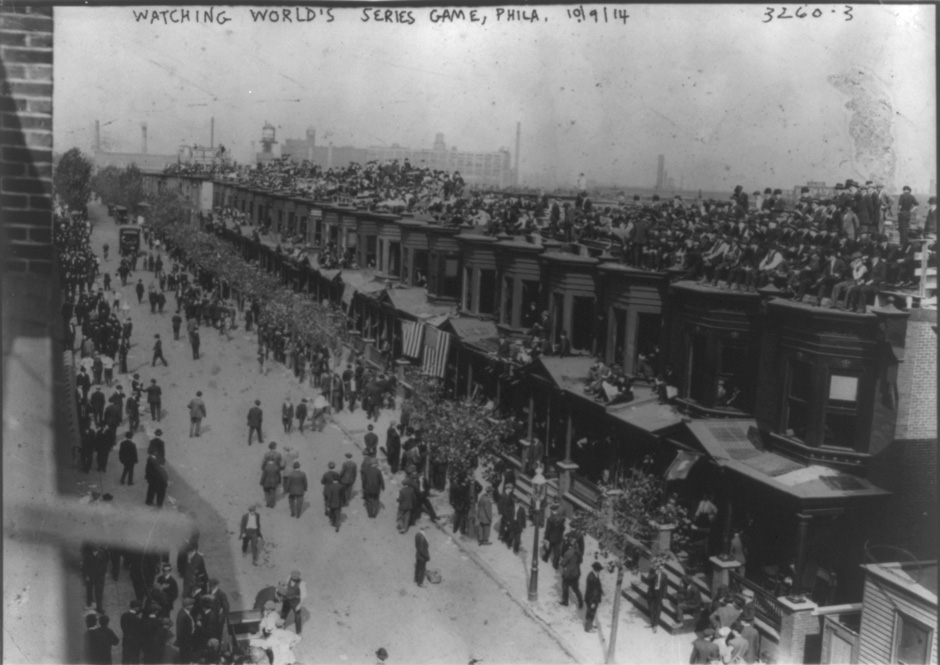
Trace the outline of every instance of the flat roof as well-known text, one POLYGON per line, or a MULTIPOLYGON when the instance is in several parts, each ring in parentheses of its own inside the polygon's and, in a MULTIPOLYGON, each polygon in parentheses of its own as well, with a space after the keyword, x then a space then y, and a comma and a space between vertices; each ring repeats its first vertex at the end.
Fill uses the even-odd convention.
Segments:
POLYGON ((920 562, 896 562, 863 564, 862 567, 870 574, 896 587, 915 595, 936 608, 938 601, 937 591, 938 577, 938 564, 936 560, 920 562))

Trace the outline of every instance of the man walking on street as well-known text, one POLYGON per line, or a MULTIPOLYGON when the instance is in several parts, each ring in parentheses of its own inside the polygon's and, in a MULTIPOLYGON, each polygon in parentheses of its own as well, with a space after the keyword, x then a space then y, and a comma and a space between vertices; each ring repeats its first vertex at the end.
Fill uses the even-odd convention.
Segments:
POLYGON ((420 587, 424 587, 424 583, 427 563, 430 559, 429 546, 425 533, 428 525, 424 523, 419 526, 415 536, 416 557, 415 570, 415 583, 420 587))
POLYGON ((179 313, 175 313, 171 319, 174 338, 174 341, 178 341, 182 322, 182 318, 179 313))
POLYGON ((411 523, 411 515, 414 508, 418 503, 416 492, 413 486, 409 484, 406 484, 401 487, 398 498, 398 503, 397 526, 399 533, 404 534, 408 529, 411 523))
POLYGON ((381 492, 385 489, 384 478, 382 472, 378 467, 374 457, 368 457, 363 463, 361 472, 362 480, 362 490, 365 501, 368 516, 373 519, 377 516, 379 508, 379 497, 381 492))
POLYGON ((329 478, 330 482, 325 487, 324 494, 330 518, 331 526, 335 527, 336 532, 339 532, 341 521, 341 509, 344 505, 343 496, 343 487, 339 482, 335 475, 329 478))
POLYGON ((148 484, 148 488, 145 503, 148 505, 155 505, 162 508, 164 502, 168 484, 168 474, 162 459, 158 458, 154 453, 148 455, 145 473, 145 480, 148 484))
POLYGON ((552 505, 551 514, 547 520, 545 530, 545 539, 548 543, 549 549, 542 557, 543 562, 548 562, 550 556, 555 571, 559 568, 561 549, 565 527, 565 518, 560 512, 558 503, 552 505))
POLYGON ((300 433, 304 434, 304 425, 308 415, 307 398, 302 398, 301 402, 296 406, 295 415, 298 421, 298 428, 300 433))
POLYGON ((269 459, 264 464, 262 471, 260 483, 264 492, 266 504, 267 508, 274 508, 276 504, 276 493, 277 489, 281 484, 281 469, 277 463, 269 459))
POLYGON ((298 570, 292 571, 283 594, 283 603, 280 612, 280 616, 282 621, 286 622, 290 613, 294 612, 294 621, 295 631, 297 635, 301 635, 302 625, 302 608, 307 594, 305 581, 304 583, 298 570))
POLYGON ((579 609, 583 607, 584 602, 579 588, 580 568, 580 556, 577 545, 573 541, 569 543, 561 562, 562 570, 562 596, 561 605, 568 606, 569 589, 573 590, 578 602, 579 609))
POLYGON ((594 622, 597 609, 603 595, 603 591, 600 580, 599 575, 604 566, 599 562, 595 561, 592 565, 592 571, 587 575, 584 600, 587 605, 584 628, 586 632, 595 632, 594 622))
POLYGON ((288 475, 286 479, 286 488, 289 499, 290 512, 292 517, 300 518, 302 510, 305 492, 309 489, 306 474, 300 470, 300 462, 296 461, 293 464, 293 469, 288 475))
POLYGON ((392 421, 387 432, 386 445, 386 455, 392 474, 398 473, 401 450, 401 438, 396 428, 396 423, 392 421))
POLYGON ((245 553, 250 546, 253 565, 258 565, 258 552, 259 554, 258 542, 262 535, 260 525, 260 517, 254 504, 248 508, 248 512, 242 516, 240 526, 240 537, 242 541, 242 552, 245 553))
POLYGON ((199 437, 201 429, 201 420, 206 417, 206 407, 202 397, 202 391, 197 391, 195 398, 192 399, 188 405, 191 422, 189 435, 191 439, 194 436, 199 437))
POLYGON ((249 429, 249 433, 248 446, 252 445, 252 437, 255 432, 257 433, 259 443, 263 443, 262 430, 261 431, 263 415, 260 405, 261 404, 260 400, 255 400, 254 406, 252 406, 249 410, 247 418, 247 422, 249 429))
POLYGON ((162 400, 162 390, 157 384, 156 379, 151 379, 151 385, 146 388, 148 404, 150 408, 151 415, 151 419, 155 421, 159 421, 161 416, 162 400))
POLYGON ((492 500, 488 489, 484 489, 478 500, 476 517, 479 528, 478 541, 480 545, 487 545, 491 544, 489 537, 492 520, 492 500))
POLYGON ((289 396, 288 396, 282 406, 282 422, 285 433, 290 433, 292 429, 294 414, 294 407, 289 396))
POLYGON ((343 494, 343 506, 348 506, 352 492, 352 488, 357 477, 357 472, 358 468, 356 464, 352 459, 352 453, 346 453, 346 460, 343 464, 340 474, 340 482, 342 486, 343 494))
POLYGON ((124 440, 120 444, 118 458, 123 467, 123 471, 120 480, 120 484, 125 484, 125 479, 127 485, 134 485, 133 478, 134 468, 138 462, 138 453, 136 445, 132 439, 132 432, 126 432, 124 440))
POLYGON ((199 332, 197 327, 193 327, 193 329, 189 331, 189 337, 193 355, 193 360, 198 360, 200 357, 199 352, 201 341, 199 332))
POLYGON ((162 341, 159 334, 155 334, 155 340, 153 350, 152 367, 155 366, 158 359, 162 362, 165 367, 169 365, 168 364, 163 355, 162 346, 162 341))
POLYGON ((375 457, 378 445, 378 436, 373 432, 374 428, 372 424, 369 424, 367 428, 368 432, 364 435, 365 453, 366 456, 375 457))

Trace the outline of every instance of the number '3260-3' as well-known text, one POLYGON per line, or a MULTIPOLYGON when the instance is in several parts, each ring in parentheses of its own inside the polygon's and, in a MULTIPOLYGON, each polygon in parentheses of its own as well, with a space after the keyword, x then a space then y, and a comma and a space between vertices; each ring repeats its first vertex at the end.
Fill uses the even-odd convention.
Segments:
MULTIPOLYGON (((762 22, 767 23, 777 19, 803 19, 808 17, 819 18, 828 13, 835 14, 839 12, 834 7, 827 12, 823 9, 818 7, 812 10, 802 5, 797 7, 792 14, 787 6, 775 7, 765 7, 764 18, 762 22)), ((850 21, 854 19, 853 10, 853 6, 849 5, 845 5, 841 13, 845 21, 850 21)))

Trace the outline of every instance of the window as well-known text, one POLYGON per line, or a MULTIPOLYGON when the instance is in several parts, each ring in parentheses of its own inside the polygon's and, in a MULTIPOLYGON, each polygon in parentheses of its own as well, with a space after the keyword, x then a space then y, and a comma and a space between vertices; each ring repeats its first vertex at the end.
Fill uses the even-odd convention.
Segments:
POLYGON ((547 333, 551 338, 554 343, 558 343, 561 333, 565 328, 564 294, 556 292, 552 294, 552 301, 553 309, 552 314, 553 330, 547 331, 547 333))
POLYGON ((627 311, 620 308, 613 308, 613 363, 612 364, 623 367, 626 355, 625 350, 627 311))
POLYGON ((413 258, 413 271, 412 284, 415 286, 424 286, 428 284, 429 275, 428 272, 429 258, 427 250, 416 249, 412 250, 413 258))
POLYGON ((530 328, 538 321, 540 313, 539 311, 540 289, 541 285, 539 281, 524 280, 522 283, 522 293, 521 326, 526 329, 530 328))
POLYGON ((715 382, 708 366, 707 350, 708 346, 708 338, 704 335, 694 335, 689 346, 688 376, 689 398, 703 404, 707 405, 713 395, 715 382))
POLYGON ((743 409, 751 404, 749 398, 752 391, 747 390, 748 383, 747 378, 750 371, 748 354, 746 345, 722 340, 721 347, 718 393, 716 397, 716 407, 743 409))
POLYGON ((365 268, 375 268, 377 259, 377 238, 373 235, 367 235, 365 238, 365 268))
MULTIPOLYGON (((640 354, 651 357, 659 346, 662 329, 662 315, 650 313, 638 313, 637 318, 636 338, 634 363, 636 364, 640 354)), ((621 344, 624 338, 619 338, 621 344)))
POLYGON ((573 297, 571 344, 573 349, 592 351, 594 315, 594 298, 590 297, 573 297))
POLYGON ((388 242, 388 262, 387 271, 389 275, 395 276, 399 276, 401 272, 402 259, 401 258, 401 244, 397 242, 388 242))
POLYGON ((931 628, 917 620, 900 612, 896 612, 896 622, 894 652, 894 662, 905 664, 927 664, 932 641, 931 628))
POLYGON ((790 365, 788 394, 787 399, 787 413, 786 430, 792 430, 792 435, 806 442, 808 436, 810 413, 810 400, 813 393, 813 369, 810 363, 799 361, 793 361, 790 365))
POLYGON ((460 295, 460 281, 459 258, 457 254, 450 254, 446 255, 441 255, 439 266, 440 273, 439 290, 439 295, 446 297, 457 299, 460 295))
POLYGON ((510 276, 505 276, 503 282, 503 291, 505 294, 505 307, 502 314, 502 323, 509 326, 514 326, 513 311, 513 302, 515 282, 514 278, 510 276))
POLYGON ((830 378, 828 399, 826 404, 823 441, 825 445, 847 448, 855 448, 857 444, 856 439, 856 409, 858 393, 858 376, 832 374, 830 378))
POLYGON ((465 311, 473 312, 473 293, 474 289, 473 270, 471 267, 465 267, 464 272, 464 296, 462 306, 465 311))
POLYGON ((497 314, 496 271, 494 270, 481 269, 479 272, 480 276, 479 289, 479 306, 478 313, 493 315, 497 314))

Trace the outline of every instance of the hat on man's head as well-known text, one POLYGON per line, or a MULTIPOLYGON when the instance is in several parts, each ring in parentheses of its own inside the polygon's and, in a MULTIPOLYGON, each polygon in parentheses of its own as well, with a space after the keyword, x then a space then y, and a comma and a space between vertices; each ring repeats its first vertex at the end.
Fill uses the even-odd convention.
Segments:
POLYGON ((290 575, 290 579, 295 580, 299 580, 301 579, 301 575, 299 571, 295 570, 293 570, 290 575))
POLYGON ((276 605, 275 601, 269 600, 264 603, 264 610, 268 610, 272 611, 276 609, 276 605))
POLYGON ((755 593, 753 590, 749 589, 744 589, 742 593, 742 594, 745 598, 749 598, 752 599, 755 597, 755 593))
POLYGON ((347 452, 345 456, 348 458, 352 458, 353 457, 352 453, 348 452, 347 452))
POLYGON ((192 598, 184 598, 182 602, 182 606, 186 608, 188 608, 194 606, 195 602, 192 598))
POLYGON ((300 468, 300 463, 299 461, 295 461, 293 464, 293 468, 298 469, 300 468))
POLYGON ((596 572, 600 572, 603 568, 603 565, 599 562, 595 561, 592 565, 592 569, 596 572))
POLYGON ((388 658, 388 654, 385 648, 379 648, 376 652, 376 656, 380 661, 384 661, 388 658))
POLYGON ((260 400, 256 399, 255 401, 255 405, 260 405, 260 400))
POLYGON ((703 632, 703 636, 707 638, 713 637, 715 635, 715 631, 713 628, 709 627, 710 628, 706 628, 703 632))
POLYGON ((912 191, 910 187, 908 186, 903 186, 902 191, 904 191, 908 192, 912 191))
POLYGON ((330 469, 334 469, 335 467, 335 462, 332 462, 332 461, 328 463, 328 468, 330 469))
POLYGON ((276 446, 276 442, 274 441, 270 441, 268 445, 269 449, 274 449, 276 446))
POLYGON ((161 436, 162 436, 162 431, 161 429, 157 429, 154 431, 154 435, 158 437, 161 436))
POLYGON ((721 638, 726 638, 729 634, 730 636, 731 631, 730 627, 725 626, 720 628, 718 632, 718 636, 721 638))

